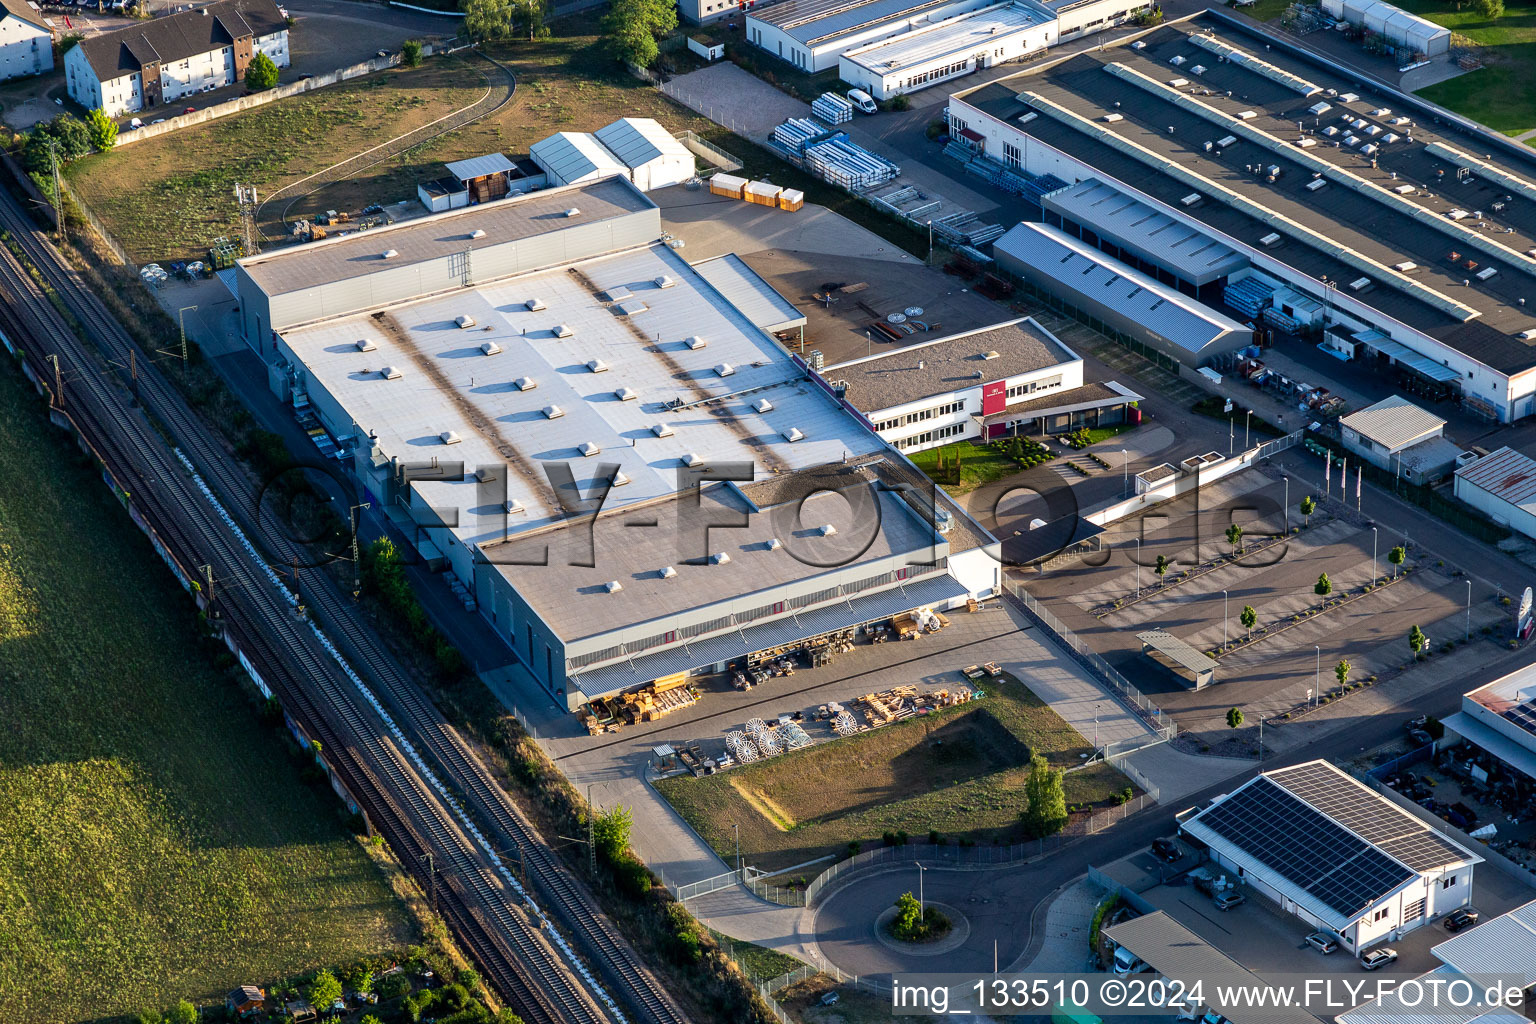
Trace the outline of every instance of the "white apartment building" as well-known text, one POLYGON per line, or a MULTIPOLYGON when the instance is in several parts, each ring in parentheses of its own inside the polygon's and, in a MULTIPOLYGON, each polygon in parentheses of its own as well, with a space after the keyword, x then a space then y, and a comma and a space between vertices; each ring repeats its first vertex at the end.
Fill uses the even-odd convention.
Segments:
POLYGON ((52 28, 36 6, 23 0, 0 0, 0 73, 0 80, 42 73, 53 70, 52 28))

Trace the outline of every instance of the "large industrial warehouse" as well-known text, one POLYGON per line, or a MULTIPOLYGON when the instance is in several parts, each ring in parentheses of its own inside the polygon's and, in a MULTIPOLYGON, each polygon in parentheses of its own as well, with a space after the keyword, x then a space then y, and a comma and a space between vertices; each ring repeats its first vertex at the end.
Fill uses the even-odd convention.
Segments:
POLYGON ((992 540, 951 503, 936 508, 920 476, 821 380, 792 359, 742 308, 761 304, 760 292, 735 274, 704 278, 663 241, 659 209, 628 180, 609 177, 242 260, 235 275, 247 339, 269 364, 275 389, 312 410, 343 446, 364 492, 428 562, 448 568, 534 676, 569 707, 657 680, 716 670, 765 650, 925 608, 947 609, 996 587, 998 568, 986 547, 992 540))
MULTIPOLYGON (((952 134, 1008 168, 1066 183, 1043 198, 1045 224, 1030 227, 1062 249, 1100 251, 1111 269, 1128 267, 1194 298, 1210 310, 1323 345, 1331 354, 1390 373, 1410 393, 1456 399, 1469 411, 1500 423, 1524 419, 1536 405, 1536 286, 1536 164, 1446 125, 1419 125, 1416 111, 1402 110, 1323 69, 1265 48, 1209 13, 1114 46, 950 97, 948 112, 952 134)), ((1075 302, 1077 289, 1038 259, 1020 259, 1004 239, 998 260, 1038 290, 1075 302)), ((1218 349, 1237 349, 1243 336, 1235 335, 1178 358, 1197 366, 1218 349)))

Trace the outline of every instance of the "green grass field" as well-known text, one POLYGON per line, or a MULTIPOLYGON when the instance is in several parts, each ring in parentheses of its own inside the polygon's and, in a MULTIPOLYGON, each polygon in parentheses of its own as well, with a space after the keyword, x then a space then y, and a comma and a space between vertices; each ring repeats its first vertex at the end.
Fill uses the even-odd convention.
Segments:
MULTIPOLYGON (((885 832, 904 831, 917 838, 934 829, 953 840, 964 838, 980 843, 1021 841, 1018 822, 1029 751, 1037 750, 1059 768, 1077 765, 1090 747, 1077 732, 1019 682, 1009 677, 985 683, 986 699, 818 744, 808 749, 702 778, 680 776, 659 781, 656 787, 707 842, 729 860, 734 854, 733 822, 739 829, 742 853, 749 864, 777 871, 844 848, 848 842, 877 843, 885 832)), ((1065 787, 1068 803, 1101 804, 1129 784, 1113 767, 1101 765, 1066 775, 1065 787)), ((819 723, 807 727, 814 737, 826 734, 827 726, 819 723)))
POLYGON ((1446 27, 1480 46, 1486 67, 1417 91, 1419 96, 1478 121, 1499 132, 1514 136, 1536 127, 1536 92, 1531 85, 1536 73, 1536 5, 1507 4, 1504 16, 1489 22, 1468 2, 1461 11, 1445 0, 1404 0, 1401 7, 1446 27))
POLYGON ((49 427, 40 404, 12 367, 0 369, 0 617, 0 940, 0 1021, 45 1022, 102 1018, 167 1005, 180 997, 211 1000, 239 982, 263 983, 304 970, 400 947, 412 939, 403 911, 380 874, 346 830, 336 800, 301 781, 296 764, 229 672, 213 667, 189 602, 95 473, 63 435, 49 427))
POLYGON ((933 478, 938 479, 938 464, 941 454, 947 464, 959 456, 961 468, 961 481, 959 485, 945 485, 946 490, 954 494, 964 494, 986 484, 1023 471, 1017 463, 1002 452, 988 446, 979 446, 966 441, 912 453, 908 457, 918 468, 933 478))

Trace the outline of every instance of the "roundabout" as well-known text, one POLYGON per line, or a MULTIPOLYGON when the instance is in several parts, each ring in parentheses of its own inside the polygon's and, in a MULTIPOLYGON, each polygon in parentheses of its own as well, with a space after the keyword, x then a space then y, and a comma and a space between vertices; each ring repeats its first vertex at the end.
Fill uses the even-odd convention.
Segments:
POLYGON ((886 947, 905 955, 930 957, 948 953, 963 946, 969 938, 971 928, 969 921, 963 913, 954 907, 931 900, 925 906, 939 911, 948 921, 948 929, 934 940, 910 941, 899 939, 891 934, 891 925, 898 913, 898 908, 892 905, 879 915, 875 922, 875 936, 886 947))

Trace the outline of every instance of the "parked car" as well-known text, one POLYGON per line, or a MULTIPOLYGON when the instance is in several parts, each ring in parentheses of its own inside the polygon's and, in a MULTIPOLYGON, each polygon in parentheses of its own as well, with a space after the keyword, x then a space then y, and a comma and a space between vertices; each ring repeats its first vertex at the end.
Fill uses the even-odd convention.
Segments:
POLYGON ((831 1006, 836 1005, 839 1001, 839 994, 835 991, 831 991, 824 994, 819 1001, 821 1006, 831 1006))
POLYGON ((1246 902, 1246 896, 1240 892, 1232 891, 1227 891, 1216 897, 1214 903, 1218 910, 1227 911, 1241 905, 1246 902))
POLYGON ((866 114, 876 114, 879 108, 874 100, 867 92, 855 88, 847 91, 846 98, 858 110, 866 114))
POLYGON ((1416 747, 1424 747, 1434 742, 1433 738, 1427 731, 1417 728, 1409 730, 1408 735, 1410 742, 1416 747))
POLYGON ((1327 955, 1336 951, 1339 946, 1337 938, 1328 932, 1318 931, 1307 936, 1305 942, 1322 954, 1327 955))
POLYGON ((1160 859, 1170 863, 1177 861, 1183 856, 1183 850, 1172 840, 1164 836, 1154 839, 1151 845, 1151 853, 1160 859))
POLYGON ((1477 924, 1480 918, 1479 912, 1472 908, 1462 908, 1450 914, 1445 920, 1445 926, 1448 931, 1455 933, 1477 924))
POLYGON ((1376 970, 1394 962, 1399 958, 1396 950, 1385 947, 1380 947, 1366 952, 1361 956, 1361 966, 1367 970, 1376 970))

